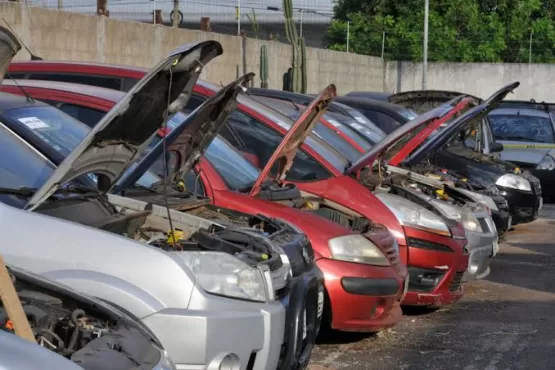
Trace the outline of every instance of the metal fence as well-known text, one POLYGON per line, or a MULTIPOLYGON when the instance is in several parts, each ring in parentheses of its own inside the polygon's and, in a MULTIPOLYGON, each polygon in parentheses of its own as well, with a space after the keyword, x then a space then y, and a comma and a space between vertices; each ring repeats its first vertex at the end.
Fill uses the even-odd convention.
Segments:
MULTIPOLYGON (((201 29, 201 18, 208 18, 211 30, 218 33, 233 34, 244 32, 249 37, 285 41, 285 33, 283 13, 281 0, 178 0, 179 27, 191 29, 201 29)), ((315 47, 323 47, 323 39, 333 15, 333 0, 293 0, 293 5, 299 30, 305 38, 308 46, 315 47)), ((170 26, 172 22, 171 14, 174 8, 174 0, 107 0, 106 6, 110 18, 130 20, 148 23, 160 22, 170 26), (155 18, 155 10, 159 10, 159 19, 155 18)), ((93 15, 97 13, 97 0, 23 0, 29 5, 93 15)))

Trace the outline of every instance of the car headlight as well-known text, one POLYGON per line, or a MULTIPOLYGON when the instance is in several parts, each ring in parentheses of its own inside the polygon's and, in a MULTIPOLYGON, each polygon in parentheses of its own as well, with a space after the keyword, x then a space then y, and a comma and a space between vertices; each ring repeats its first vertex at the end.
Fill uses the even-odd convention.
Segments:
POLYGON ((491 197, 490 197, 486 195, 470 191, 466 189, 456 189, 463 193, 467 195, 475 201, 484 204, 489 208, 493 210, 497 211, 499 210, 496 204, 491 197))
POLYGON ((552 171, 555 167, 555 159, 548 153, 541 159, 536 168, 536 169, 541 170, 547 170, 552 171))
POLYGON ((330 239, 328 243, 333 259, 345 261, 361 263, 382 266, 389 266, 390 262, 380 249, 373 243, 362 235, 347 235, 330 239))
POLYGON ((154 366, 152 370, 176 370, 176 366, 171 358, 165 350, 162 350, 161 357, 160 361, 154 366))
POLYGON ((512 174, 505 174, 496 181, 496 185, 525 191, 531 191, 531 186, 529 181, 522 177, 518 175, 512 174))
POLYGON ((430 202, 435 206, 448 218, 462 223, 465 229, 470 231, 479 233, 484 232, 478 220, 469 208, 456 206, 441 200, 435 199, 430 202))
POLYGON ((208 293, 217 295, 254 301, 264 302, 268 301, 269 297, 267 282, 262 271, 256 267, 252 267, 239 259, 229 254, 220 252, 189 251, 185 252, 176 252, 189 268, 195 277, 198 284, 208 293))
POLYGON ((400 197, 385 193, 375 194, 394 214, 402 225, 403 225, 445 236, 452 236, 449 228, 441 218, 441 217, 426 209, 412 202, 400 197))

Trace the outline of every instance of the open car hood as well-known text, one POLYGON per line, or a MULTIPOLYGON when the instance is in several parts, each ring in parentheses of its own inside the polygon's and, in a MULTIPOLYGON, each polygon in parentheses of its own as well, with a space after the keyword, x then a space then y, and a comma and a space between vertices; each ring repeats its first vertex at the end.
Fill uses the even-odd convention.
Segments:
POLYGON ((166 118, 179 111, 186 105, 203 68, 209 61, 223 53, 221 44, 215 40, 181 45, 151 69, 103 118, 59 166, 44 185, 36 191, 25 208, 31 210, 35 208, 67 182, 86 174, 96 174, 98 181, 99 191, 106 192, 113 186, 126 170, 147 148, 166 118))
MULTIPOLYGON (((372 165, 377 158, 386 151, 403 137, 408 134, 431 121, 442 119, 446 120, 450 118, 454 112, 452 112, 460 106, 457 105, 465 100, 465 96, 458 96, 445 104, 429 111, 404 124, 386 136, 383 140, 373 147, 349 167, 345 172, 347 174, 353 174, 368 166, 372 165)), ((416 139, 421 135, 417 135, 411 141, 416 139)))
POLYGON ((427 154, 436 151, 442 146, 456 133, 458 129, 472 120, 477 121, 482 120, 491 111, 496 108, 505 97, 520 85, 518 81, 507 85, 495 92, 489 97, 478 105, 471 108, 451 122, 436 135, 416 149, 410 157, 401 159, 403 161, 407 164, 417 163, 423 159, 427 154))
POLYGON ((0 84, 3 81, 6 74, 9 66, 11 62, 14 57, 19 51, 21 49, 21 45, 18 41, 14 34, 4 27, 0 26, 0 84))
POLYGON ((262 185, 266 180, 270 173, 273 166, 277 163, 278 167, 276 177, 276 181, 282 181, 291 167, 295 156, 299 148, 315 126, 326 112, 332 100, 336 95, 336 85, 330 84, 309 104, 298 119, 289 130, 264 167, 248 195, 255 196, 259 192, 262 185))
POLYGON ((177 113, 186 118, 182 121, 166 137, 155 145, 150 152, 141 159, 135 168, 123 177, 111 191, 113 193, 119 193, 136 183, 144 174, 163 154, 165 144, 167 152, 175 153, 177 161, 172 177, 171 182, 178 180, 189 170, 202 155, 227 121, 231 113, 235 110, 237 103, 237 95, 255 77, 252 72, 221 88, 217 93, 202 104, 187 116, 182 113, 177 113))
POLYGON ((440 106, 457 97, 463 95, 474 99, 478 105, 483 99, 467 94, 453 91, 431 90, 415 90, 395 94, 388 96, 388 102, 396 104, 412 109, 421 114, 439 106, 440 106))

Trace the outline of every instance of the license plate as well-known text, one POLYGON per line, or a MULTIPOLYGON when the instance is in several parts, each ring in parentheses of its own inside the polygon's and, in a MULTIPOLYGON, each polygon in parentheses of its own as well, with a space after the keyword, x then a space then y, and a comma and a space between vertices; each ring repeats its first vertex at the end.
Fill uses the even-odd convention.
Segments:
POLYGON ((324 307, 324 295, 323 291, 319 291, 318 294, 318 304, 317 317, 319 318, 322 316, 324 307))
POLYGON ((493 243, 493 256, 494 256, 498 253, 499 249, 499 245, 498 240, 495 240, 493 243))
POLYGON ((543 206, 543 198, 540 198, 538 210, 541 210, 543 206))
POLYGON ((303 327, 303 340, 306 339, 307 335, 307 323, 306 314, 306 310, 304 310, 303 327))
POLYGON ((509 216, 508 223, 508 230, 510 230, 512 226, 512 216, 509 216))

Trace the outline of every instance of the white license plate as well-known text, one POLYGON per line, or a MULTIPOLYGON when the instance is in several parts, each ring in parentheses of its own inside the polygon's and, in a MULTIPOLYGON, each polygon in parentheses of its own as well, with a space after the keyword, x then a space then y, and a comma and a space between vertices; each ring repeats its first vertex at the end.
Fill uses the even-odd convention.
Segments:
POLYGON ((508 230, 510 230, 512 226, 512 216, 509 216, 508 223, 508 230))
POLYGON ((319 291, 318 294, 318 306, 317 317, 319 318, 322 316, 324 307, 324 295, 323 291, 319 291))
POLYGON ((303 340, 306 339, 307 335, 307 323, 306 314, 306 310, 304 310, 303 327, 303 340))
POLYGON ((538 210, 541 210, 543 206, 543 198, 540 198, 539 206, 538 210))
POLYGON ((498 240, 495 240, 493 243, 493 256, 494 256, 498 253, 499 249, 499 245, 498 240))

